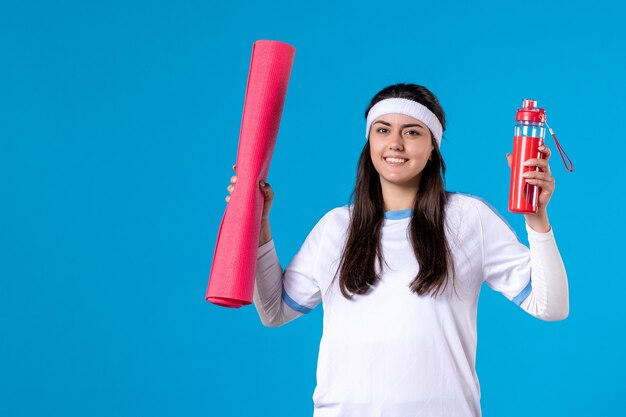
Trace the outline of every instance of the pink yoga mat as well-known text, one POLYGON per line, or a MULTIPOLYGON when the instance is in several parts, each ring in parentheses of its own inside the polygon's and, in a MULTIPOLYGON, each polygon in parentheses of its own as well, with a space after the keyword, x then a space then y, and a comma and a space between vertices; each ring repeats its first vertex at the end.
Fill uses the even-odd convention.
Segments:
POLYGON ((212 303, 227 307, 239 307, 250 304, 253 298, 257 252, 264 198, 258 182, 266 179, 277 136, 295 51, 293 46, 277 41, 260 40, 254 43, 246 91, 236 162, 237 183, 226 208, 219 230, 209 280, 206 299, 212 303))

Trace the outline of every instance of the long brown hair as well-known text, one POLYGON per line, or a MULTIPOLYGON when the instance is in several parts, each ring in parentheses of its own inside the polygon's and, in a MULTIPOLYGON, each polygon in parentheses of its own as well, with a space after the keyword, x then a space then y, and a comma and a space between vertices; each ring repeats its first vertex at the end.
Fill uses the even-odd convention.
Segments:
MULTIPOLYGON (((383 260, 381 238, 381 232, 384 219, 384 204, 380 182, 380 177, 371 160, 369 139, 360 154, 355 187, 350 197, 354 202, 350 215, 349 231, 339 267, 341 292, 347 298, 352 298, 352 294, 365 294, 379 279, 375 266, 377 260, 381 271, 383 260)), ((436 142, 433 136, 434 151, 431 158, 423 169, 410 223, 410 238, 415 256, 419 265, 419 272, 410 286, 411 291, 419 295, 430 293, 433 297, 445 289, 450 271, 452 280, 454 268, 450 249, 445 232, 445 210, 447 199, 444 182, 445 165, 436 142)), ((403 98, 415 101, 425 106, 435 114, 445 130, 445 114, 437 98, 425 87, 413 84, 397 84, 386 87, 373 97, 365 112, 365 118, 370 110, 378 101, 389 98, 403 98)))

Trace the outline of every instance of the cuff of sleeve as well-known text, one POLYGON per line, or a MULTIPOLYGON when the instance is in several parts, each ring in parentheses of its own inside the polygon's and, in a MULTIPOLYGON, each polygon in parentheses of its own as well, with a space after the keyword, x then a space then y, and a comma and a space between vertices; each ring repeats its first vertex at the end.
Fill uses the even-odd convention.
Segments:
POLYGON ((258 247, 257 254, 257 259, 263 256, 268 253, 274 249, 274 243, 272 238, 271 240, 262 245, 258 247))
POLYGON ((531 239, 541 241, 545 241, 552 240, 554 239, 554 235, 552 226, 550 226, 550 230, 546 232, 539 232, 532 229, 527 223, 525 224, 529 239, 531 239))

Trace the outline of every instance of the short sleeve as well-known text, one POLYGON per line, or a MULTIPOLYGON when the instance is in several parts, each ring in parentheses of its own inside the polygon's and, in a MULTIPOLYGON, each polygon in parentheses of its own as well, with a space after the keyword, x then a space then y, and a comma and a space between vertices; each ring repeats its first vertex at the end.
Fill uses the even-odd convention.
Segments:
POLYGON ((282 297, 285 303, 295 310, 304 313, 308 313, 321 302, 321 295, 319 283, 316 274, 319 254, 324 235, 324 231, 328 216, 328 214, 319 220, 311 231, 298 251, 284 271, 282 297))
POLYGON ((499 292, 518 305, 527 297, 531 290, 531 272, 530 249, 521 242, 515 232, 497 210, 486 201, 479 199, 477 204, 480 217, 483 245, 483 278, 489 287, 499 292))

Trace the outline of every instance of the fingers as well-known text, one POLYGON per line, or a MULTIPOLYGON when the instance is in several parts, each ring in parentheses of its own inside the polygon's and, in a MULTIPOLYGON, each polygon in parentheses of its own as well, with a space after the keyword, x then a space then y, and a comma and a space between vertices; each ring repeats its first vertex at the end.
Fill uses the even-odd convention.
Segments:
POLYGON ((260 186, 262 190, 264 193, 266 199, 269 198, 273 198, 273 191, 269 183, 261 181, 260 184, 260 186))
MULTIPOLYGON (((231 195, 234 189, 234 185, 232 184, 236 183, 237 179, 237 177, 236 176, 232 176, 230 179, 231 185, 230 184, 227 188, 227 189, 231 195)), ((229 202, 230 200, 230 195, 225 198, 226 202, 229 202)))
POLYGON ((549 162, 551 151, 547 146, 542 145, 538 147, 542 157, 527 159, 522 165, 531 169, 521 174, 527 184, 540 187, 539 204, 544 207, 547 205, 553 194, 555 189, 555 180, 551 173, 549 162))
POLYGON ((554 181, 554 179, 550 172, 542 171, 527 171, 522 173, 522 177, 526 178, 527 179, 533 179, 550 180, 554 181))
MULTIPOLYGON (((532 158, 527 160, 523 162, 523 166, 527 166, 538 167, 542 171, 550 173, 550 168, 549 161, 551 154, 551 150, 547 146, 543 145, 538 147, 538 150, 542 153, 543 157, 539 158, 532 158)), ((512 165, 512 155, 509 153, 506 154, 507 162, 510 168, 512 165)))
MULTIPOLYGON (((272 198, 274 194, 270 184, 266 182, 260 180, 259 185, 262 191, 264 192, 265 198, 269 198, 268 197, 272 198)), ((234 185, 237 181, 237 177, 232 175, 231 180, 231 185, 227 186, 227 190, 231 195, 234 190, 234 185)), ((230 195, 225 197, 225 202, 229 202, 231 198, 231 196, 230 195)))
POLYGON ((555 180, 553 176, 548 173, 544 172, 533 171, 529 171, 522 174, 525 179, 526 183, 533 185, 538 185, 543 189, 552 192, 555 188, 555 180))
POLYGON ((541 188, 541 194, 544 195, 550 196, 554 193, 555 187, 555 183, 554 181, 539 179, 527 179, 526 182, 530 185, 532 185, 537 186, 541 188))
POLYGON ((540 158, 535 158, 527 159, 524 163, 525 166, 537 166, 545 170, 550 170, 550 164, 549 160, 552 153, 548 147, 543 145, 538 148, 544 157, 540 158))
POLYGON ((549 162, 549 160, 551 153, 550 149, 546 146, 541 146, 538 148, 542 154, 545 155, 544 158, 532 158, 527 160, 522 164, 525 166, 530 166, 537 167, 541 170, 545 172, 550 173, 551 172, 549 162))
POLYGON ((547 146, 543 145, 538 147, 538 150, 543 153, 546 160, 550 158, 551 154, 551 151, 547 146))
MULTIPOLYGON (((232 184, 227 187, 228 192, 232 194, 232 193, 234 189, 234 184, 236 183, 237 179, 236 175, 233 176, 231 176, 230 181, 231 183, 232 184)), ((230 195, 225 197, 225 201, 228 202, 230 201, 231 197, 230 195)), ((235 163, 232 167, 233 170, 236 170, 236 165, 235 163)))
POLYGON ((537 185, 541 187, 542 189, 549 188, 553 187, 555 183, 554 182, 554 181, 542 179, 533 178, 529 179, 525 179, 528 184, 537 185))
POLYGON ((536 167, 540 168, 543 172, 550 172, 550 167, 548 161, 543 159, 536 158, 532 158, 525 161, 522 165, 525 166, 529 166, 536 167))

